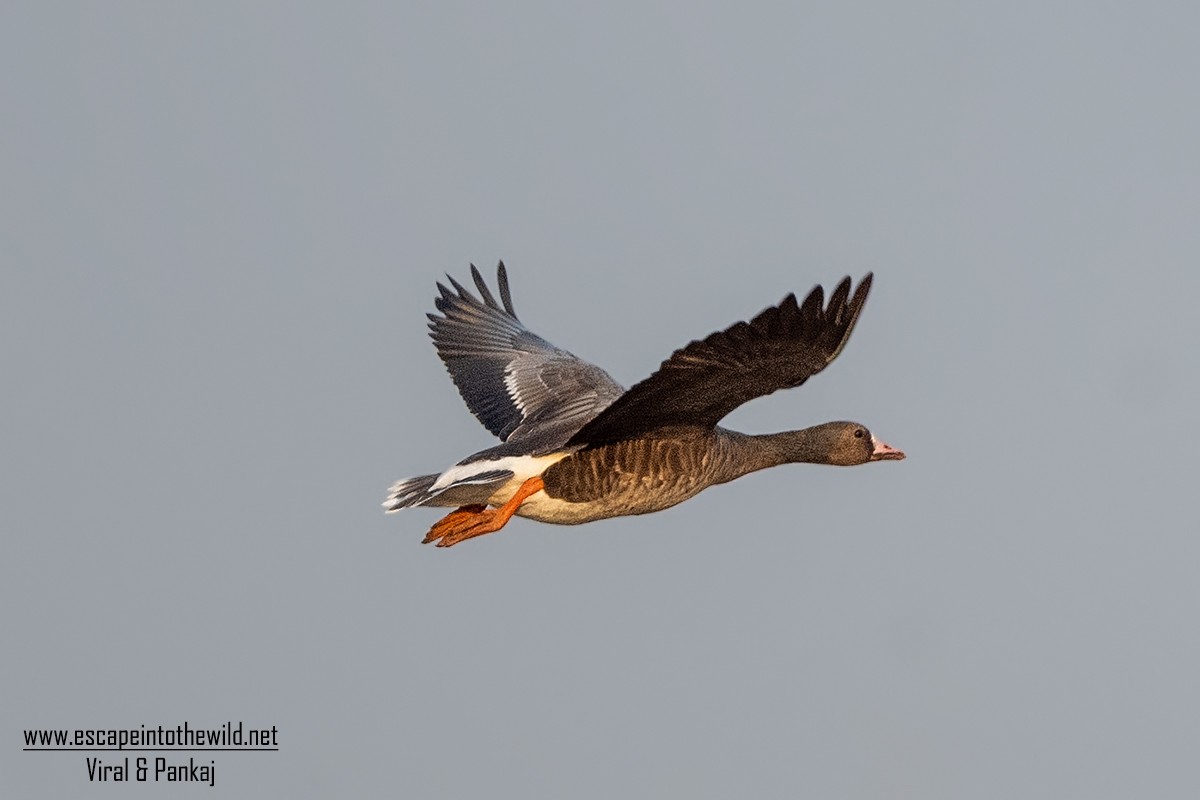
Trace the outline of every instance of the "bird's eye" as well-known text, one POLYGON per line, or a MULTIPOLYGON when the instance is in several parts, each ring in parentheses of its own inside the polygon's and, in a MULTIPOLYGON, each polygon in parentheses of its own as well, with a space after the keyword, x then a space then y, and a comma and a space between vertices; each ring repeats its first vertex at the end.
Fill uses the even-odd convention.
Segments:
POLYGON ((860 428, 856 430, 854 434, 856 438, 862 438, 866 435, 865 434, 864 430, 860 428))

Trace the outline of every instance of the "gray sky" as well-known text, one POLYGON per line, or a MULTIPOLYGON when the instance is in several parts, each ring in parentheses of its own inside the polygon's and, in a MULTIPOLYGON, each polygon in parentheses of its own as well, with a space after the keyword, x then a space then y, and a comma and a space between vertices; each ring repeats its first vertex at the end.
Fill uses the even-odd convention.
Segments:
MULTIPOLYGON (((133 797, 142 787, 88 784, 83 754, 21 753, 25 727, 278 725, 280 753, 217 753, 217 786, 205 796, 1061 798, 1194 797, 1200 794, 1200 544, 1193 512, 1200 181, 1199 12, 1187 4, 924 3, 728 5, 362 4, 322 12, 286 4, 7 4, 0 14, 0 245, 6 267, 0 277, 4 680, 0 777, 11 797, 133 797), (739 409, 726 424, 757 433, 849 417, 910 454, 907 461, 843 470, 798 465, 751 476, 665 512, 568 528, 516 520, 500 533, 443 552, 418 544, 437 512, 382 513, 379 504, 393 479, 440 469, 493 442, 464 408, 424 333, 435 279, 507 261, 517 310, 532 329, 632 384, 677 347, 814 285, 874 270, 877 284, 853 339, 837 363, 807 385, 739 409)), ((154 796, 195 796, 196 786, 158 786, 154 796)))

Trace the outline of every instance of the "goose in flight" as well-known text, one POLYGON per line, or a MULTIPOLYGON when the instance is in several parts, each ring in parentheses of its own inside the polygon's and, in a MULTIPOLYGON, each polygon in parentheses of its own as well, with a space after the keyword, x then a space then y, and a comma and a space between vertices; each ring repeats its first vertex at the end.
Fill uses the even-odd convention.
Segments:
POLYGON ((471 412, 503 443, 470 456, 442 472, 400 480, 393 485, 383 506, 389 513, 419 505, 456 508, 433 526, 423 541, 443 548, 502 528, 514 514, 549 523, 577 524, 611 517, 655 512, 677 504, 707 488, 764 468, 797 462, 846 466, 906 457, 877 438, 862 424, 842 421, 768 435, 748 435, 718 426, 719 421, 742 404, 780 389, 797 387, 830 364, 844 348, 869 293, 873 276, 868 272, 852 294, 849 276, 839 282, 827 301, 819 284, 801 302, 791 293, 780 304, 675 351, 652 375, 626 390, 600 368, 556 347, 523 326, 514 310, 504 262, 497 269, 499 303, 474 265, 470 267, 479 298, 451 277, 452 290, 441 284, 429 328, 437 352, 471 412))

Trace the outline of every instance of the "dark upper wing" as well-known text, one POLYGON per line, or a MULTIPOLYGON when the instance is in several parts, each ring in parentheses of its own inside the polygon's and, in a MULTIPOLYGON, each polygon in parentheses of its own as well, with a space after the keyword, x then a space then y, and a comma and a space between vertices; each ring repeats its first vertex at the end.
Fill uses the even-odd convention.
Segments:
POLYGON ((601 369, 558 348, 525 328, 514 313, 505 267, 501 261, 498 267, 498 283, 502 305, 498 304, 475 266, 471 266, 472 277, 482 299, 478 299, 451 277, 452 290, 439 283, 440 296, 434 299, 439 314, 429 314, 431 337, 439 354, 470 410, 488 430, 506 442, 536 437, 539 441, 558 439, 560 444, 588 420, 622 394, 623 388, 601 369))
POLYGON ((815 287, 801 305, 792 293, 780 305, 768 308, 748 322, 738 322, 727 329, 691 343, 671 355, 654 374, 635 385, 572 436, 567 444, 595 446, 611 443, 666 427, 679 425, 712 427, 739 405, 784 388, 798 386, 832 362, 845 345, 863 307, 871 285, 872 275, 868 272, 850 298, 851 278, 845 277, 834 290, 826 307, 822 286, 815 287))

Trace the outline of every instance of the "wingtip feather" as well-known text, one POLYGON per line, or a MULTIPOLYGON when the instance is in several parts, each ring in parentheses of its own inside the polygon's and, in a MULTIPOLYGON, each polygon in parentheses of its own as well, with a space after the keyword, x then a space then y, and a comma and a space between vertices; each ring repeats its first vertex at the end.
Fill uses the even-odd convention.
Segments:
POLYGON ((513 305, 506 269, 504 262, 500 260, 497 267, 497 278, 502 302, 505 310, 515 319, 517 318, 513 305))
POLYGON ((460 297, 465 300, 473 300, 475 299, 465 287, 453 277, 447 274, 447 278, 448 278, 460 297))
POLYGON ((800 307, 801 316, 806 319, 811 320, 819 319, 824 306, 824 288, 820 285, 816 285, 809 293, 800 307))

